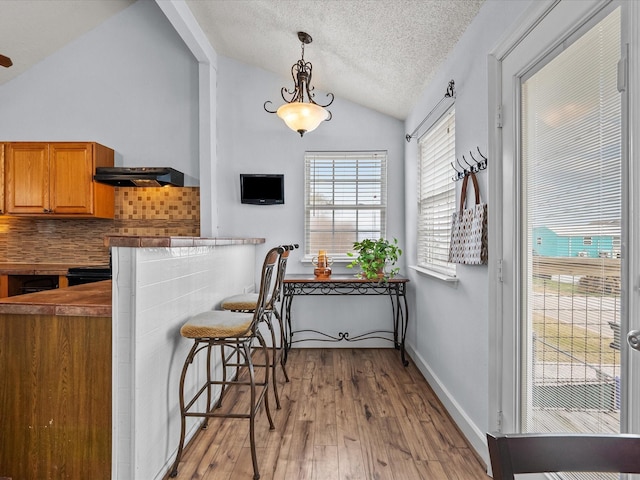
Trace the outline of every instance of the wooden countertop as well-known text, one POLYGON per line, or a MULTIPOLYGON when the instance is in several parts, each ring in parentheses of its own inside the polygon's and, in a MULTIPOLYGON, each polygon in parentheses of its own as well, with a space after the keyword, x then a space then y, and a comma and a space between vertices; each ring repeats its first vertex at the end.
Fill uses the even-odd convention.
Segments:
POLYGON ((70 266, 80 266, 78 265, 61 264, 23 263, 0 263, 0 275, 67 275, 70 266))
POLYGON ((211 246, 245 245, 246 244, 261 244, 265 243, 265 238, 244 238, 222 237, 213 238, 191 237, 182 236, 174 237, 146 236, 130 236, 110 235, 105 238, 104 245, 108 247, 156 248, 165 247, 165 248, 176 247, 211 246))
POLYGON ((112 316, 112 280, 103 281, 15 296, 0 299, 0 314, 48 315, 55 316, 73 316, 108 317, 112 316))

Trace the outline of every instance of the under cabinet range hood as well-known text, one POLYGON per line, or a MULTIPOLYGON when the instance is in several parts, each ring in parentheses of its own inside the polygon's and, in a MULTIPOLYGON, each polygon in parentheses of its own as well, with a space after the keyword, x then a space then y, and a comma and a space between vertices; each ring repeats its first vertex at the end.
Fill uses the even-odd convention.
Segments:
POLYGON ((172 168, 166 167, 97 167, 94 177, 95 181, 115 186, 136 187, 182 186, 184 186, 184 174, 172 168))

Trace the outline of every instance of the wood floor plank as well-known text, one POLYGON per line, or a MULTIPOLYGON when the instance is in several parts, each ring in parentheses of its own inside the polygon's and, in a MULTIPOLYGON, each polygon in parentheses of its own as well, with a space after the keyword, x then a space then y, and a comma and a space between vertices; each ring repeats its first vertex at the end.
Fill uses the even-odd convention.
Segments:
MULTIPOLYGON (((403 366, 395 349, 294 349, 289 352, 287 368, 291 382, 285 382, 282 374, 277 379, 282 408, 276 411, 273 391, 269 392, 275 431, 270 431, 263 404, 256 419, 256 444, 261 480, 488 480, 485 469, 415 365, 403 366)), ((248 480, 254 478, 248 438, 249 422, 243 419, 211 419, 209 429, 200 431, 184 453, 177 480, 248 480)), ((242 387, 230 392, 224 402, 236 411, 248 406, 248 388, 242 387)))
POLYGON ((336 410, 336 421, 338 456, 339 469, 337 479, 342 480, 349 480, 366 479, 365 472, 365 466, 359 434, 359 429, 356 414, 356 400, 360 399, 361 394, 359 386, 361 380, 353 359, 353 352, 337 350, 335 356, 339 387, 335 392, 336 410))
POLYGON ((384 417, 372 415, 361 400, 355 403, 360 405, 359 412, 357 416, 360 440, 367 474, 367 478, 379 480, 393 480, 394 476, 391 467, 385 443, 384 438, 380 433, 384 431, 385 426, 384 417))
POLYGON ((313 444, 314 440, 313 433, 313 421, 309 420, 303 420, 295 422, 288 462, 286 472, 286 478, 293 478, 301 480, 311 480, 312 476, 314 452, 313 444))
POLYGON ((338 455, 338 451, 337 446, 323 445, 315 445, 314 450, 313 467, 312 480, 326 480, 336 478, 339 470, 338 455))
POLYGON ((281 383, 281 409, 276 411, 274 422, 276 426, 276 435, 270 436, 268 441, 267 456, 261 463, 261 472, 266 471, 275 480, 285 478, 289 460, 297 409, 302 397, 301 393, 303 372, 306 361, 306 350, 291 350, 290 359, 287 365, 290 382, 281 383))
POLYGON ((317 397, 315 406, 316 412, 314 426, 314 445, 319 446, 337 446, 336 405, 335 397, 336 389, 336 378, 331 354, 331 364, 323 363, 322 367, 318 369, 318 374, 316 379, 317 385, 317 397))
POLYGON ((338 387, 341 393, 347 397, 355 400, 361 398, 360 385, 361 381, 358 364, 359 358, 354 355, 354 351, 350 349, 336 349, 334 358, 338 387))
POLYGON ((416 467, 421 479, 438 480, 451 480, 450 474, 445 471, 442 465, 439 461, 416 461, 416 467))

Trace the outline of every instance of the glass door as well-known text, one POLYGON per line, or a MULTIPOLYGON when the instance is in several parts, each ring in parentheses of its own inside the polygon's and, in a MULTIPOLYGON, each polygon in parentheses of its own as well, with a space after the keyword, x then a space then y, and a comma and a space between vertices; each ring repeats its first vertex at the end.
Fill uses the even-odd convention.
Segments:
MULTIPOLYGON (((502 256, 503 266, 500 315, 503 332, 502 418, 504 431, 601 433, 638 432, 638 405, 640 394, 637 371, 640 354, 628 346, 627 333, 639 328, 638 302, 638 228, 637 168, 630 159, 629 121, 637 107, 629 103, 629 90, 634 84, 627 76, 627 42, 638 48, 638 34, 627 28, 638 15, 637 6, 629 2, 561 1, 554 5, 526 37, 501 61, 503 126, 502 137, 502 256)), ((618 475, 565 475, 561 478, 600 479, 618 475)))
POLYGON ((521 79, 521 156, 522 328, 522 398, 521 423, 523 432, 620 432, 620 371, 622 154, 621 141, 621 96, 617 88, 617 65, 620 58, 620 8, 617 8, 544 65, 521 79))

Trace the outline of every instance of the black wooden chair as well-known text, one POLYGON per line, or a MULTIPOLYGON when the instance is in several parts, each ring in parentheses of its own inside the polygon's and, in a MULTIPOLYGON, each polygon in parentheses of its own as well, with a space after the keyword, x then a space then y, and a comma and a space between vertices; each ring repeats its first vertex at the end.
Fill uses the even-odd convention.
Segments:
POLYGON ((514 480, 514 474, 527 473, 560 472, 595 472, 640 473, 640 435, 616 434, 511 434, 487 433, 487 439, 494 480, 514 480))

